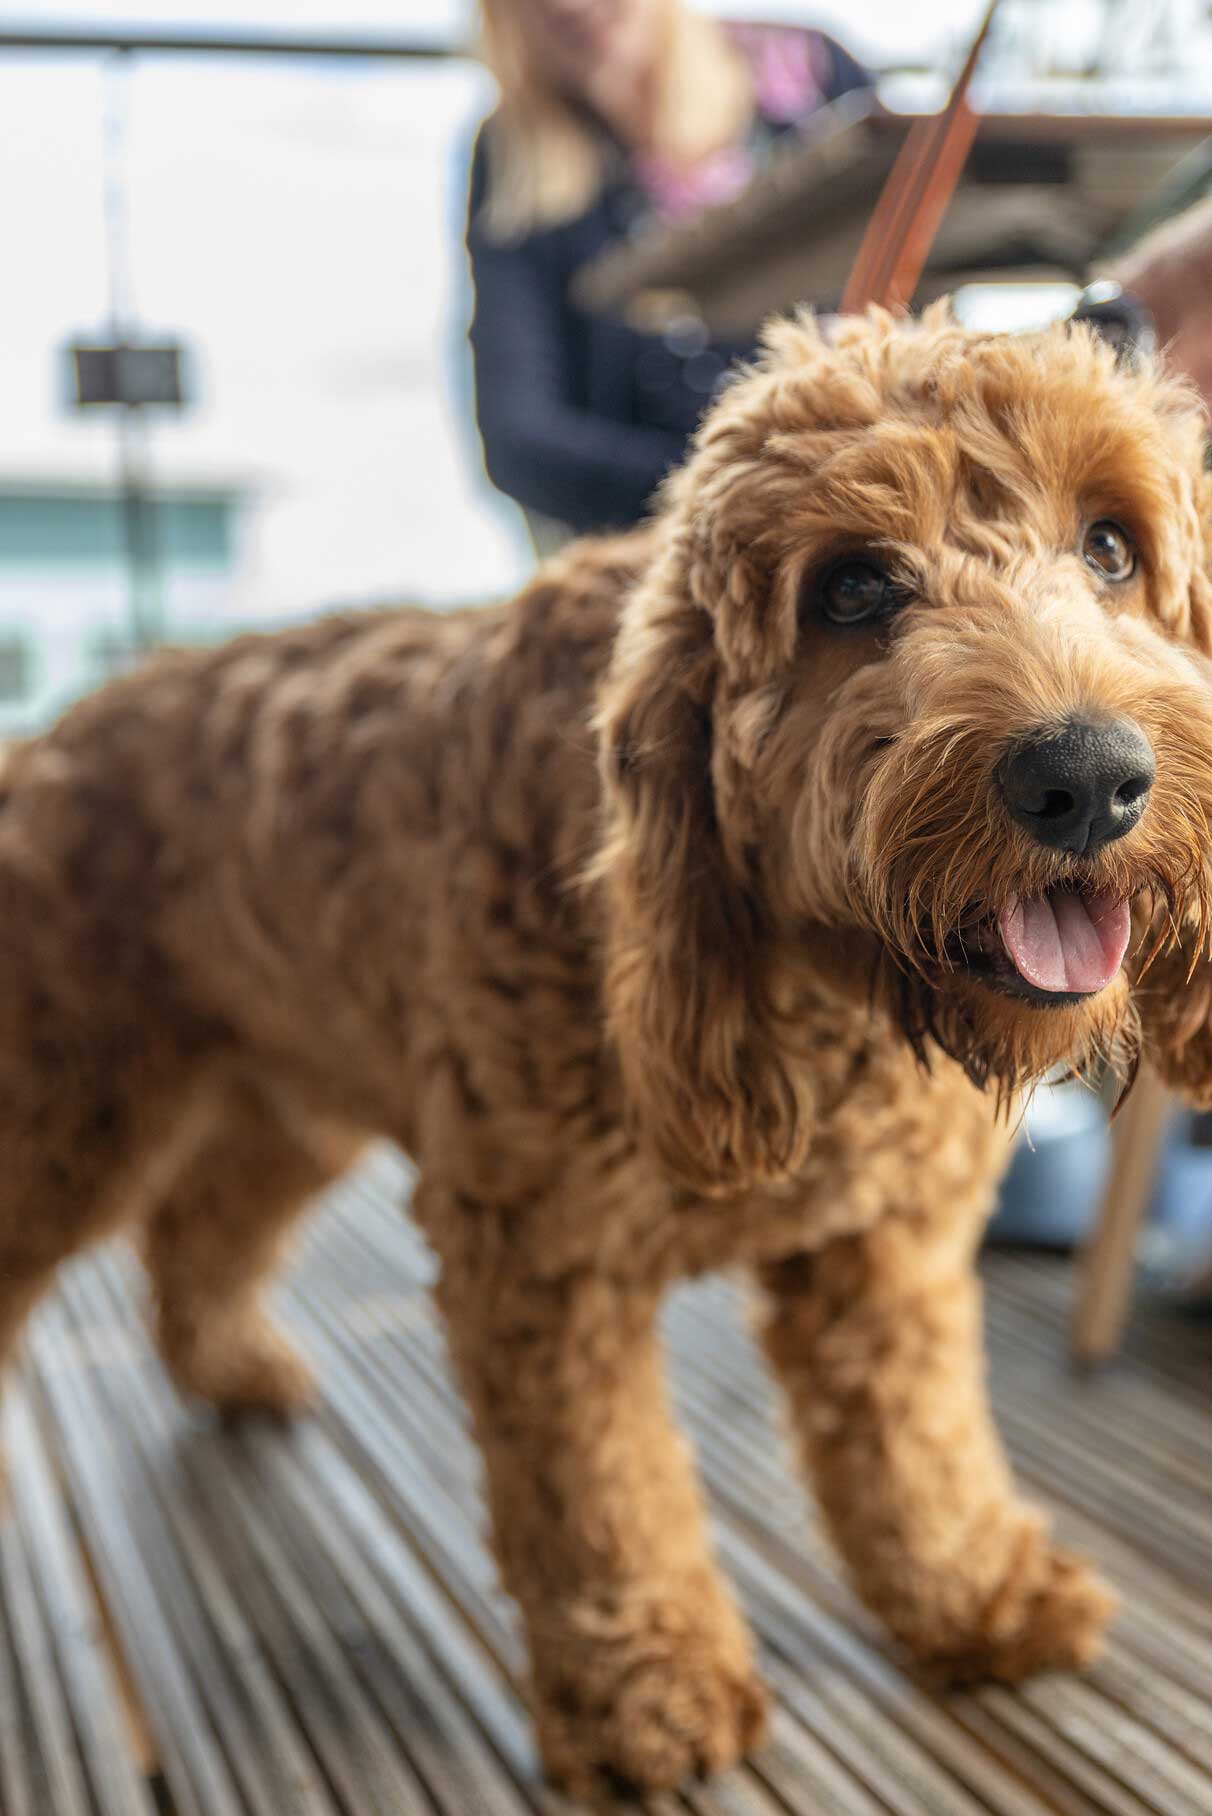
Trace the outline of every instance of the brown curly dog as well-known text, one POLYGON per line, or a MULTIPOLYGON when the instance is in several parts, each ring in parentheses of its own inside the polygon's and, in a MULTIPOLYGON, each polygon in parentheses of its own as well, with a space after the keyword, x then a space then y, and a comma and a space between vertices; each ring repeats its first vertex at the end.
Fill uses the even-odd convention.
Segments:
POLYGON ((918 1660, 1001 1679, 1090 1660, 1112 1604, 1016 1494, 986 1406, 973 1252, 1009 1142, 999 1105, 1058 1062, 1131 1068, 1140 1050, 1196 1095, 1212 1090, 1212 966, 1203 954, 1212 901, 1212 602, 1201 527, 1203 425, 1186 393, 1154 372, 1123 369, 1083 330, 1019 339, 968 336, 937 310, 913 327, 873 314, 825 343, 809 321, 776 325, 759 365, 727 389, 649 529, 571 547, 509 605, 439 617, 413 611, 348 616, 206 652, 168 654, 83 703, 8 757, 0 806, 0 1103, 3 1107, 0 1327, 6 1346, 63 1257, 127 1218, 141 1220, 163 1356, 182 1388, 228 1408, 290 1408, 307 1396, 307 1371, 259 1307, 284 1232, 368 1132, 387 1132, 420 1162, 416 1211, 440 1259, 439 1297, 485 1459, 498 1559, 527 1624, 541 1749, 553 1775, 584 1789, 601 1770, 649 1788, 731 1762, 761 1734, 764 1704, 748 1635, 711 1557, 691 1463, 669 1420, 653 1317, 671 1281, 740 1260, 757 1270, 766 1340, 817 1496, 858 1591, 918 1660))

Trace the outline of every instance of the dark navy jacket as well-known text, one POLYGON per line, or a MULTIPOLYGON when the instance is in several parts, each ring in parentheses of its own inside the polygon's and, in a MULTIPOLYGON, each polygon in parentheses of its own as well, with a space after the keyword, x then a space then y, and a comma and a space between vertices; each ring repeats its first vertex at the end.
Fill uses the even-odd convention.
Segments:
MULTIPOLYGON (((574 219, 503 245, 488 238, 479 221, 486 183, 486 124, 477 138, 472 160, 467 239, 475 296, 471 329, 477 417, 488 473, 497 486, 520 504, 569 525, 578 533, 633 524, 640 519, 660 479, 682 456, 689 436, 727 363, 752 351, 750 345, 701 344, 640 334, 621 322, 582 312, 569 298, 570 283, 579 268, 633 229, 648 205, 637 187, 624 178, 608 184, 589 209, 574 219)), ((823 85, 825 101, 871 82, 869 74, 834 41, 823 39, 829 78, 823 85)), ((793 128, 771 124, 770 136, 793 128)))

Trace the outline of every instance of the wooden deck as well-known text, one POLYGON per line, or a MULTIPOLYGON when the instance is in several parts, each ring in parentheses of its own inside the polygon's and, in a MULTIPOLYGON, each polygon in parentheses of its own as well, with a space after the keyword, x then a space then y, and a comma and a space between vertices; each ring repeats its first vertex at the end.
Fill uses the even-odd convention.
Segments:
MULTIPOLYGON (((435 1816, 522 1816, 571 1810, 540 1783, 517 1687, 518 1642, 481 1541, 473 1461, 424 1290, 430 1262, 395 1210, 408 1182, 386 1151, 341 1186, 306 1237, 288 1294, 287 1315, 321 1369, 323 1413, 292 1430, 224 1431, 181 1408, 148 1349, 132 1302, 140 1290, 132 1261, 118 1248, 76 1265, 38 1316, 4 1404, 14 1503, 0 1530, 0 1811, 5 1816, 435 1816)), ((743 1771, 648 1806, 662 1816, 903 1816, 1212 1814, 1212 1327, 1183 1327, 1138 1307, 1124 1360, 1100 1378, 1075 1378, 1063 1358, 1071 1279, 1063 1262, 998 1255, 988 1262, 993 1378, 1002 1424, 1024 1480, 1057 1511, 1063 1533, 1103 1562, 1127 1603, 1105 1660, 1093 1676, 937 1697, 908 1677, 840 1582, 790 1475, 731 1287, 715 1282, 679 1293, 668 1315, 679 1405, 699 1448, 724 1558, 757 1627, 779 1706, 771 1744, 743 1771)))

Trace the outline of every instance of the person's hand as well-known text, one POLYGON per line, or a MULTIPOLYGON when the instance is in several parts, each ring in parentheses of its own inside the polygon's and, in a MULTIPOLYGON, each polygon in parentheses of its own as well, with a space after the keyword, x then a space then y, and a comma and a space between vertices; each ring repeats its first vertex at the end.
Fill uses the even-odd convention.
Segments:
POLYGON ((1212 197, 1208 197, 1153 231, 1113 263, 1106 274, 1113 276, 1148 308, 1156 324, 1158 340, 1170 364, 1193 380, 1207 405, 1212 409, 1212 197))

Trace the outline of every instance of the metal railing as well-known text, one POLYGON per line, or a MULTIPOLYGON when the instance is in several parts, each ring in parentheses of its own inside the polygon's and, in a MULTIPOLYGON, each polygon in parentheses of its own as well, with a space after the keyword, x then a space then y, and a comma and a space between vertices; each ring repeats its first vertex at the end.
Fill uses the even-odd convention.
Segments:
POLYGON ((0 25, 0 50, 259 56, 409 60, 441 59, 466 54, 466 47, 449 40, 350 34, 318 35, 230 30, 201 31, 150 30, 140 27, 96 27, 90 24, 50 27, 32 22, 0 25))

